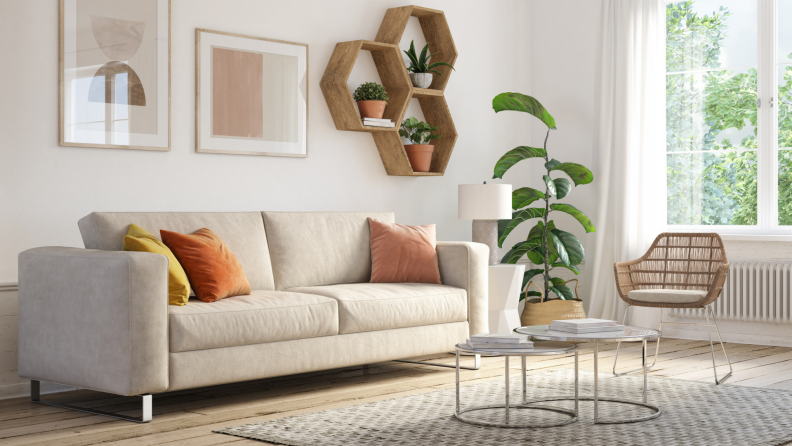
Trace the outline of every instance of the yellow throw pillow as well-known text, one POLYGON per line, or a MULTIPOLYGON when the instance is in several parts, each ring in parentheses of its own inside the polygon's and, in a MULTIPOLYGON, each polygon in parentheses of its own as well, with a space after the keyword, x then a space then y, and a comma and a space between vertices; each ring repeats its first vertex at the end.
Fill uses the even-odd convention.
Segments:
POLYGON ((172 252, 167 246, 154 236, 135 224, 131 224, 126 236, 124 236, 122 250, 126 251, 147 252, 165 255, 169 261, 169 304, 181 306, 185 305, 188 301, 191 291, 189 282, 186 274, 183 268, 172 252))

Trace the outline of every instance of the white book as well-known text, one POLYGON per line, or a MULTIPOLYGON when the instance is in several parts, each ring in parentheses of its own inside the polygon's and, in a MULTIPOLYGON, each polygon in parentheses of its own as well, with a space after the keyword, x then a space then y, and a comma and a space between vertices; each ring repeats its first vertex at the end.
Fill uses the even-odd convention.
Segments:
POLYGON ((493 350, 502 349, 528 349, 533 348, 534 343, 527 339, 522 342, 516 343, 509 342, 505 343, 485 342, 478 342, 468 339, 467 341, 467 345, 474 348, 481 349, 495 349, 493 350))
POLYGON ((364 121, 363 124, 364 126, 381 127, 391 128, 395 127, 395 123, 393 122, 374 122, 364 121))
POLYGON ((552 324, 549 326, 549 330, 554 331, 560 331, 564 332, 577 334, 592 333, 605 333, 614 332, 623 333, 626 326, 620 325, 601 327, 585 327, 579 328, 571 327, 557 326, 552 324))
POLYGON ((598 319, 592 318, 586 318, 582 319, 556 320, 552 321, 552 325, 556 326, 579 327, 597 327, 614 326, 619 324, 615 321, 611 320, 598 319))
POLYGON ((393 122, 392 120, 388 119, 372 118, 367 117, 363 118, 364 123, 365 122, 384 122, 388 123, 393 122))
POLYGON ((470 341, 474 342, 483 343, 517 343, 524 342, 524 340, 529 340, 529 335, 513 334, 499 334, 481 333, 470 337, 470 341))

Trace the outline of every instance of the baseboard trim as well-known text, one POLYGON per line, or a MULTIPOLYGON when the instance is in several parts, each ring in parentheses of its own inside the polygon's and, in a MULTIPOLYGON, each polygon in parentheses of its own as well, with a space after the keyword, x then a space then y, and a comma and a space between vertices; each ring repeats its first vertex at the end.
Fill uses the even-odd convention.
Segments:
MULTIPOLYGON (((760 334, 755 332, 739 331, 734 331, 723 328, 721 322, 719 322, 720 333, 724 342, 785 347, 792 347, 792 326, 788 330, 783 330, 791 334, 780 334, 776 333, 768 334, 760 334)), ((684 339, 709 341, 709 336, 706 327, 684 326, 665 325, 662 331, 664 337, 679 338, 684 339)), ((717 342, 717 337, 713 329, 713 340, 717 342)))
POLYGON ((0 292, 11 291, 18 291, 18 283, 0 283, 0 292))

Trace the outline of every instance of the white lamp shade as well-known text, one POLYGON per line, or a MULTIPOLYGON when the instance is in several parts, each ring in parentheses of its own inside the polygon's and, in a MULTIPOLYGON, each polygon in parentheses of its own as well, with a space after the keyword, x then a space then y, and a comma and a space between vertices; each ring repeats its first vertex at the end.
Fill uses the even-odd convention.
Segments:
POLYGON ((512 214, 511 204, 512 192, 512 185, 508 184, 462 184, 458 186, 458 218, 465 220, 494 220, 511 218, 512 214))

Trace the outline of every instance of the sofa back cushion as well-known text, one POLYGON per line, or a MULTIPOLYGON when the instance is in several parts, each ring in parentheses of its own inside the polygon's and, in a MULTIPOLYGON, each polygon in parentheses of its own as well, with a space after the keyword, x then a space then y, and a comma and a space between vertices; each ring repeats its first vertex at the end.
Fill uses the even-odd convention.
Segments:
POLYGON ((133 223, 159 238, 161 229, 184 234, 190 234, 202 228, 208 228, 224 242, 240 263, 252 289, 257 290, 274 290, 274 282, 268 246, 261 213, 257 212, 210 212, 204 213, 194 212, 94 212, 81 219, 78 224, 86 248, 113 251, 121 251, 124 236, 133 223))
POLYGON ((262 212, 268 238, 276 289, 283 290, 294 287, 366 282, 370 281, 371 269, 370 232, 368 221, 368 217, 391 223, 395 221, 395 215, 389 212, 371 213, 336 212, 262 212))

